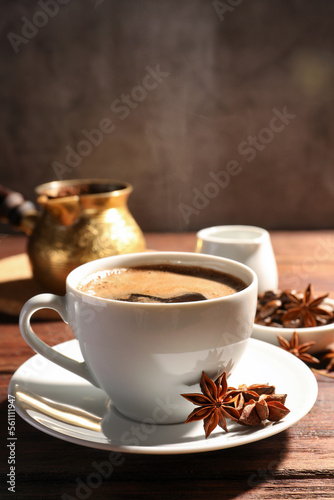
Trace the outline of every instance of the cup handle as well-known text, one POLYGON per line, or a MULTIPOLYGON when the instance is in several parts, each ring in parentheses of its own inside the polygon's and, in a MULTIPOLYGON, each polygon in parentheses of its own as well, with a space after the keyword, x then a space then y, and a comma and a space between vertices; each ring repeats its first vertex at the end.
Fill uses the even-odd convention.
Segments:
POLYGON ((65 369, 70 371, 79 376, 82 377, 94 385, 99 387, 97 382, 89 370, 85 361, 81 362, 77 361, 62 354, 57 351, 52 347, 48 345, 39 338, 32 329, 30 323, 31 316, 37 311, 45 308, 55 310, 61 317, 64 322, 68 324, 67 317, 67 311, 66 296, 63 297, 52 294, 45 293, 33 297, 26 302, 21 311, 19 319, 20 330, 23 337, 30 347, 42 356, 65 369))

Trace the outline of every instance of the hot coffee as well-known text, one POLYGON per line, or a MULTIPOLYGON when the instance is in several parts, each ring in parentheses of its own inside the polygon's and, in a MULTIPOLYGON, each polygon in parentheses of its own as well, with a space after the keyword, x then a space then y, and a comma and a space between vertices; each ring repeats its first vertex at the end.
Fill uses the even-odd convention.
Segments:
POLYGON ((89 275, 77 285, 77 289, 87 294, 103 298, 130 302, 159 303, 167 303, 188 302, 212 299, 230 295, 246 288, 246 284, 240 279, 230 274, 215 270, 198 266, 192 266, 168 264, 161 264, 157 265, 147 265, 132 267, 109 269, 97 272, 89 275))

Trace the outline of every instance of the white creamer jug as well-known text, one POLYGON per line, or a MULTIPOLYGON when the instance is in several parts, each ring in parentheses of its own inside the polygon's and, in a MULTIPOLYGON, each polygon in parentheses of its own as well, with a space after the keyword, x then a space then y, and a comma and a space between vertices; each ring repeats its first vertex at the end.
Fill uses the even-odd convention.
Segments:
POLYGON ((239 225, 228 225, 224 226, 216 226, 203 229, 197 233, 195 252, 209 254, 232 259, 240 262, 248 266, 256 272, 258 279, 258 292, 262 293, 268 290, 276 290, 278 287, 278 272, 274 253, 269 233, 264 229, 255 226, 239 225))

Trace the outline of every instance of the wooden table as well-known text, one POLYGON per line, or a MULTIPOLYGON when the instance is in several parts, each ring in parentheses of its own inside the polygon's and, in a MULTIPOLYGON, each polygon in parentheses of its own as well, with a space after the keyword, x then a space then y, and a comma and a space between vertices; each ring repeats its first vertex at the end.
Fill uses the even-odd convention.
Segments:
MULTIPOLYGON (((8 414, 7 387, 13 372, 27 359, 34 354, 21 337, 16 318, 1 313, 0 317, 1 403, 0 407, 2 444, 1 448, 2 498, 32 499, 71 499, 75 498, 104 499, 232 499, 334 499, 334 381, 317 375, 319 390, 317 402, 309 414, 288 430, 264 440, 242 446, 219 451, 184 455, 142 455, 124 454, 120 456, 112 474, 97 488, 76 490, 80 481, 86 484, 93 470, 92 463, 106 461, 109 452, 83 447, 57 439, 37 430, 16 415, 16 493, 7 492, 5 475, 9 472, 6 423, 8 414)), ((282 287, 295 285, 303 287, 312 282, 317 292, 334 291, 334 231, 296 233, 272 232, 272 241, 277 259, 282 287)), ((193 251, 195 239, 195 234, 147 234, 148 247, 163 250, 176 250, 193 251)), ((72 338, 69 329, 60 321, 40 321, 34 327, 44 341, 55 344, 72 338)), ((26 240, 21 236, 0 236, 0 258, 24 252, 26 240)))

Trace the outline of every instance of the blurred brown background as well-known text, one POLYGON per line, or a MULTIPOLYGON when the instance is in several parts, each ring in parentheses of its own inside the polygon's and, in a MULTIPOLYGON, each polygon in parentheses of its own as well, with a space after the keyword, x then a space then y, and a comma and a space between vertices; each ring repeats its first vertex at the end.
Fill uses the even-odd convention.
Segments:
POLYGON ((34 200, 34 186, 51 180, 92 177, 102 177, 129 181, 135 186, 128 205, 140 226, 147 231, 189 231, 216 224, 252 224, 274 229, 334 228, 334 91, 334 3, 330 0, 251 0, 1 0, 0 146, 1 150, 0 182, 34 200))

